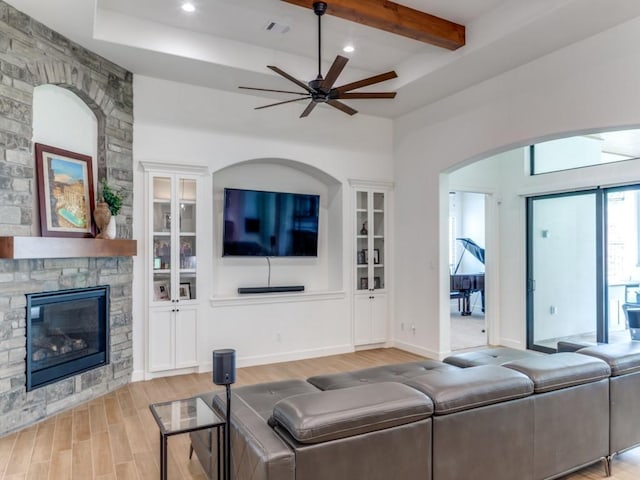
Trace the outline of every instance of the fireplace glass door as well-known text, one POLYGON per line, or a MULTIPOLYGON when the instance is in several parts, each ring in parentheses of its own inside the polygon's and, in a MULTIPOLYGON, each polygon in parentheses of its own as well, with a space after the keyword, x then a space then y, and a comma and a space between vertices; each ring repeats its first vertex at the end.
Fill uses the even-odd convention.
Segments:
POLYGON ((33 294, 27 295, 27 391, 90 369, 108 363, 108 308, 109 286, 33 294))

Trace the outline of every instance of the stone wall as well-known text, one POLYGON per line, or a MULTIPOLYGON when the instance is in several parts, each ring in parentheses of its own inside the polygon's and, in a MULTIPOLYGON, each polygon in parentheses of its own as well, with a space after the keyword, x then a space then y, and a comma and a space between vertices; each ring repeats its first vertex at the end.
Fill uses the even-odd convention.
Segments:
MULTIPOLYGON (((75 258, 67 259, 0 260, 0 435, 24 426, 114 389, 128 382, 132 369, 132 258, 75 258), (26 293, 100 285, 111 285, 110 336, 110 364, 27 393, 25 386, 26 339, 25 335, 26 293)), ((133 110, 132 74, 56 33, 0 0, 0 236, 39 235, 37 213, 34 209, 37 193, 32 136, 32 100, 34 86, 52 84, 71 90, 91 108, 98 120, 98 178, 106 178, 127 193, 118 222, 118 237, 132 238, 133 173, 132 168, 133 110)))

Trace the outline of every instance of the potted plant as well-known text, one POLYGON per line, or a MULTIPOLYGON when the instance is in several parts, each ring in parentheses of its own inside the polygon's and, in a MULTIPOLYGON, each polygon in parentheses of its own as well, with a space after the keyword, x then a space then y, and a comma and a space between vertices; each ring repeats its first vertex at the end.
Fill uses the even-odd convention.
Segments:
POLYGON ((120 191, 115 189, 108 184, 106 178, 103 178, 100 183, 101 191, 101 197, 108 206, 111 214, 111 219, 107 227, 106 234, 109 238, 116 238, 116 223, 115 218, 119 213, 122 207, 123 200, 123 196, 120 191))

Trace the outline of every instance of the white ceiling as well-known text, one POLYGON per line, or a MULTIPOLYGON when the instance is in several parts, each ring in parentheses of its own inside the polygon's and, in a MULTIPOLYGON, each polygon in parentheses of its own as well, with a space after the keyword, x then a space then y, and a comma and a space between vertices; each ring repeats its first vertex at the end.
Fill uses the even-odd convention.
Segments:
MULTIPOLYGON (((138 74, 252 95, 257 93, 237 89, 239 85, 297 91, 296 86, 267 69, 265 65, 275 65, 302 81, 309 81, 317 75, 317 18, 312 11, 277 0, 194 0, 197 11, 188 15, 180 9, 181 0, 5 0, 11 5, 93 51, 138 74), (290 26, 289 32, 282 34, 265 31, 265 26, 271 21, 290 26)), ((364 114, 394 118, 558 49, 640 15, 640 0, 398 0, 401 4, 466 25, 467 45, 453 52, 327 15, 323 16, 323 74, 338 53, 351 59, 335 86, 394 69, 400 78, 368 88, 377 91, 398 91, 396 100, 354 100, 346 102, 364 114), (356 47, 355 53, 345 54, 341 49, 348 42, 356 47)), ((268 99, 256 98, 256 106, 291 98, 282 94, 270 94, 268 99)))

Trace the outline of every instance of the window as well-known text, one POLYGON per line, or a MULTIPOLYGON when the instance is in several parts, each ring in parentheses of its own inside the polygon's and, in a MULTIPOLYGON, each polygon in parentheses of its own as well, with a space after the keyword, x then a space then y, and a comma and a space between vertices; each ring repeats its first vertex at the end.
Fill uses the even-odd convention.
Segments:
POLYGON ((531 164, 531 175, 547 173, 622 161, 640 157, 640 130, 625 130, 620 131, 570 137, 539 143, 531 146, 530 158, 531 164))

